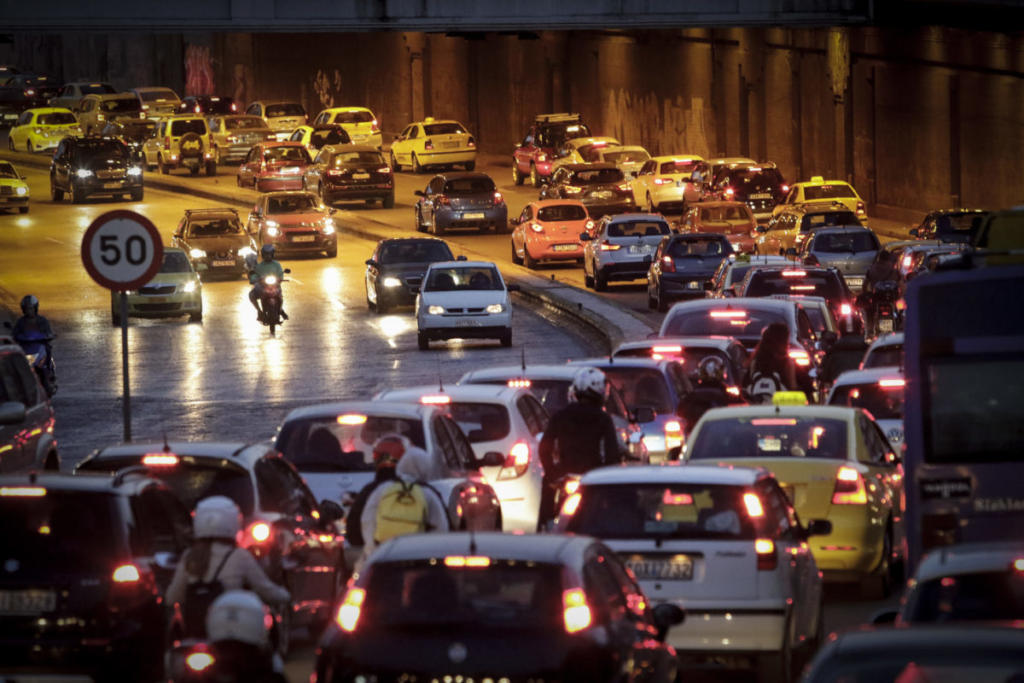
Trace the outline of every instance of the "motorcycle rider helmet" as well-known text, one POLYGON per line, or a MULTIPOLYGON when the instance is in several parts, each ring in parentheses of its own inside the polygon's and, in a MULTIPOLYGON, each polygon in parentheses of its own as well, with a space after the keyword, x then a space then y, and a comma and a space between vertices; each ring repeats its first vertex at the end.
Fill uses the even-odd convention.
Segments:
POLYGON ((273 260, 276 250, 274 244, 265 244, 260 248, 260 253, 264 261, 268 261, 273 260))
POLYGON ((206 617, 206 627, 208 639, 213 642, 232 640, 263 648, 268 646, 268 624, 271 620, 269 610, 255 593, 245 590, 228 590, 216 598, 209 608, 206 617))
POLYGON ((230 499, 224 496, 212 496, 202 500, 196 505, 193 515, 193 529, 195 538, 226 539, 233 541, 241 528, 242 515, 237 505, 230 499))
POLYGON ((27 295, 22 298, 20 304, 21 310, 25 316, 33 316, 38 314, 39 302, 38 298, 33 295, 27 295))
POLYGON ((574 376, 570 390, 570 398, 575 401, 579 401, 586 397, 603 402, 607 385, 606 374, 597 368, 586 367, 579 370, 574 376))
POLYGON ((707 356, 698 363, 698 381, 723 381, 725 376, 725 365, 721 358, 714 356, 707 356))
POLYGON ((388 434, 379 438, 375 443, 373 447, 373 460, 377 468, 386 467, 395 467, 405 452, 406 448, 405 442, 403 438, 396 434, 388 434))

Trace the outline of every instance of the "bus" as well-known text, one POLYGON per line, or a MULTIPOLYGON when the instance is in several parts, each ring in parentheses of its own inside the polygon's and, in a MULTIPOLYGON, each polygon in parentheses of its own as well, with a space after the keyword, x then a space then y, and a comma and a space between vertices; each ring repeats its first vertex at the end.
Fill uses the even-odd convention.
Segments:
POLYGON ((1024 265, 991 266, 939 271, 914 279, 907 285, 905 333, 905 490, 907 510, 908 575, 913 572, 923 553, 940 546, 966 542, 980 542, 1024 538, 1024 265))

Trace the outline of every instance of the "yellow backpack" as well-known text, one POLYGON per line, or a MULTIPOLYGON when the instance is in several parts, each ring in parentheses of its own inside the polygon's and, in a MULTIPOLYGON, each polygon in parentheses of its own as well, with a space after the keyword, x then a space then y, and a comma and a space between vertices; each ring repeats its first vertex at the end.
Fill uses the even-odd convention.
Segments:
POLYGON ((428 517, 427 504, 423 488, 415 483, 408 484, 400 480, 391 484, 381 499, 377 510, 376 519, 375 541, 379 544, 397 536, 426 531, 426 521, 428 517))

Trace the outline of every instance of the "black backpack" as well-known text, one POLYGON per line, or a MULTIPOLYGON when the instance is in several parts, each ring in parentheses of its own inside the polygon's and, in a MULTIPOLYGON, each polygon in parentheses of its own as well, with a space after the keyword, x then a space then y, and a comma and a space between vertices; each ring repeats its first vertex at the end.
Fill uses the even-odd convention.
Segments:
POLYGON ((211 605, 224 591, 224 587, 218 576, 229 558, 237 548, 232 548, 222 559, 210 581, 200 581, 189 583, 186 587, 186 594, 182 610, 184 634, 186 638, 197 638, 201 639, 206 637, 206 628, 205 619, 211 605))

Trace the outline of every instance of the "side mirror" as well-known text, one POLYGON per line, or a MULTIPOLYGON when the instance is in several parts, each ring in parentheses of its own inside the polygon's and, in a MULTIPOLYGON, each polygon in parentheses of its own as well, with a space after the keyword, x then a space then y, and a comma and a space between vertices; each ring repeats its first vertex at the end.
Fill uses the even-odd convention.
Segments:
POLYGON ((760 225, 755 226, 754 230, 759 233, 763 233, 767 232, 768 228, 768 226, 766 225, 762 225, 758 224, 760 225))
POLYGON ((491 467, 502 466, 505 461, 505 457, 502 453, 495 451, 492 451, 485 453, 483 457, 477 460, 478 465, 481 467, 491 467))
POLYGON ((631 416, 633 422, 640 423, 648 423, 654 421, 656 417, 655 411, 650 406, 641 406, 636 409, 631 416))
POLYGON ((414 193, 415 196, 421 197, 425 197, 425 195, 423 191, 419 190, 415 190, 414 193))
POLYGON ((344 511, 340 505, 334 501, 327 499, 323 499, 319 505, 320 521, 328 523, 338 521, 344 517, 344 511))
POLYGON ((909 230, 909 235, 916 237, 920 236, 919 235, 919 231, 917 228, 913 228, 909 230))
POLYGON ((806 527, 806 534, 808 537, 813 536, 824 536, 829 535, 832 531, 832 525, 831 521, 823 519, 811 519, 806 527))
POLYGON ((377 267, 379 266, 378 262, 374 259, 366 259, 365 264, 372 267, 377 267))
POLYGON ((26 408, 24 404, 20 402, 12 402, 8 402, 0 403, 0 425, 12 425, 24 422, 26 415, 26 408))
POLYGON ((283 272, 286 274, 290 274, 291 272, 292 271, 288 268, 285 268, 283 272))
POLYGON ((592 241, 592 238, 589 233, 585 232, 581 232, 579 235, 579 238, 581 242, 592 241))
POLYGON ((896 620, 898 616, 898 610, 884 609, 875 613, 871 618, 870 623, 874 625, 884 625, 893 624, 896 620))
POLYGON ((511 283, 506 285, 507 291, 511 293, 513 292, 517 292, 521 291, 521 286, 517 284, 511 283))
POLYGON ((458 261, 466 261, 468 260, 466 256, 464 255, 458 255, 455 260, 458 261))
POLYGON ((668 631, 673 626, 678 625, 683 623, 685 619, 685 613, 683 609, 671 603, 663 603, 654 607, 652 611, 653 620, 657 629, 658 641, 664 641, 668 631))

